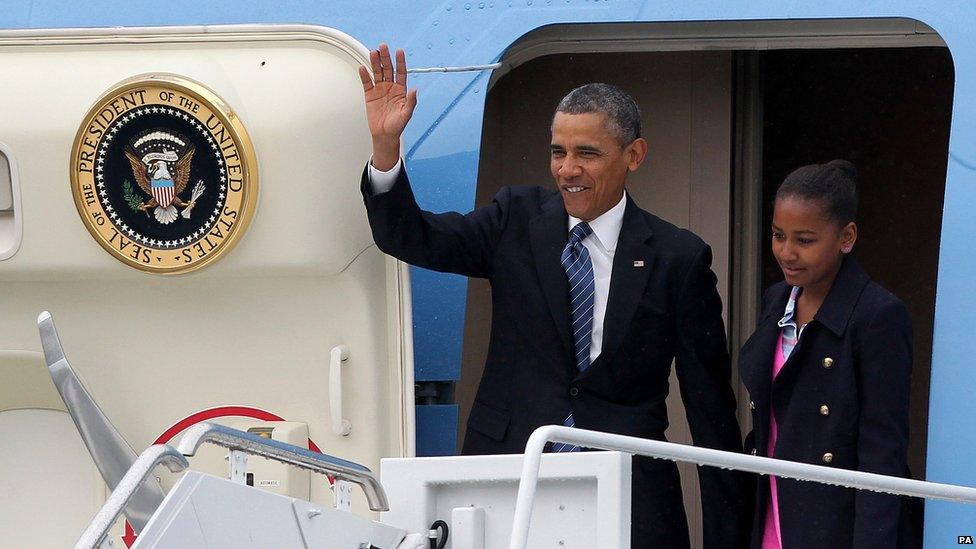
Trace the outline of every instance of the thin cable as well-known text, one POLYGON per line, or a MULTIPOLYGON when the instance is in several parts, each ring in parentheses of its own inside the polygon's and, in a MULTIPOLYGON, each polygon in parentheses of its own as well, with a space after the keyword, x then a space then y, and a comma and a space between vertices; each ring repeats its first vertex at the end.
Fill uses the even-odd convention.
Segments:
POLYGON ((445 73, 456 72, 476 72, 494 70, 500 68, 502 65, 502 62, 484 65, 477 65, 453 67, 440 67, 418 68, 408 68, 406 72, 408 73, 434 73, 441 72, 445 73))

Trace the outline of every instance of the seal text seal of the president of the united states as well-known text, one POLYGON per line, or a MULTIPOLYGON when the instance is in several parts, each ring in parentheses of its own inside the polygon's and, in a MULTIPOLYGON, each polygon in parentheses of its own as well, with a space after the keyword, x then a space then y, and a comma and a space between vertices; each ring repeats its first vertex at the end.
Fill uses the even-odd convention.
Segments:
POLYGON ((169 74, 147 74, 121 82, 103 95, 87 113, 74 141, 71 158, 71 181, 75 204, 87 229, 101 246, 119 261, 140 270, 162 274, 186 272, 203 266, 229 251, 243 235, 255 208, 257 196, 257 169, 255 154, 249 138, 237 115, 211 90, 192 80, 169 74))

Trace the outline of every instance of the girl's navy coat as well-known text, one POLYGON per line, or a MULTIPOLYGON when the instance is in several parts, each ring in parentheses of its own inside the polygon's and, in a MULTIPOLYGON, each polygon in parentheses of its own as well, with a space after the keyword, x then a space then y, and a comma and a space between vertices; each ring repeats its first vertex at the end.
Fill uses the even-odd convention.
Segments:
MULTIPOLYGON (((747 451, 766 456, 771 405, 777 418, 778 436, 773 458, 899 476, 909 476, 906 458, 908 439, 908 415, 912 345, 911 319, 903 302, 869 278, 853 258, 847 257, 817 314, 804 330, 799 342, 774 382, 770 380, 780 321, 792 288, 782 281, 765 291, 758 328, 743 347, 739 361, 741 376, 751 396, 754 431, 747 437, 747 451)), ((908 547, 920 546, 914 504, 900 497, 782 478, 777 480, 783 548, 908 547)), ((769 493, 768 477, 758 477, 752 547, 760 547, 769 493)))

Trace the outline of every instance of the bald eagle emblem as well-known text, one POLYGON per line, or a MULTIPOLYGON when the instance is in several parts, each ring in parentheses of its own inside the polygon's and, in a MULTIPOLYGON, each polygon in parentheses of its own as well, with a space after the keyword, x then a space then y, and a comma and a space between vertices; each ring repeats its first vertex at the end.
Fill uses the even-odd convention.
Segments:
POLYGON ((157 221, 164 225, 171 224, 179 218, 177 207, 183 208, 181 216, 189 220, 193 206, 205 189, 202 181, 198 182, 193 190, 189 201, 185 201, 178 196, 184 192, 190 177, 190 169, 195 149, 180 136, 165 131, 151 131, 139 137, 124 151, 131 167, 134 178, 140 189, 150 196, 149 201, 141 201, 133 208, 149 215, 150 209, 157 221))

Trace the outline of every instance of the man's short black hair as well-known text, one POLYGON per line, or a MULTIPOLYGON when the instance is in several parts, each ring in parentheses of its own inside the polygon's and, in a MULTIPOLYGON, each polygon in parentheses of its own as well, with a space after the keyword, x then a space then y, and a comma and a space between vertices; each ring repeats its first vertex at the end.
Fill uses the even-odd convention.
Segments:
POLYGON ((576 88, 568 93, 558 104, 555 111, 570 114, 601 113, 606 117, 607 129, 615 136, 622 147, 628 145, 641 136, 641 114, 636 102, 632 96, 619 87, 610 84, 600 83, 590 83, 576 88))
POLYGON ((858 197, 856 181, 857 171, 853 164, 845 160, 837 159, 824 164, 813 164, 800 167, 789 174, 777 190, 775 199, 794 198, 817 201, 823 204, 825 216, 843 226, 856 219, 858 204, 858 197))

